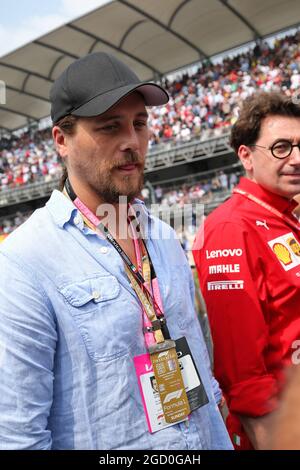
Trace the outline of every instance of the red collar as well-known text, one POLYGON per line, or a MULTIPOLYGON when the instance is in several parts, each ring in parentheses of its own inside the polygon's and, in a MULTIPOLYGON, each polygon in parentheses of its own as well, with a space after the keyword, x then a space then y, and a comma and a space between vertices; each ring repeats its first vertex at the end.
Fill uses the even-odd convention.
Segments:
POLYGON ((237 188, 241 189, 255 196, 273 207, 283 213, 291 214, 298 205, 298 203, 293 199, 290 200, 286 198, 271 192, 257 183, 245 177, 242 177, 239 184, 237 188))

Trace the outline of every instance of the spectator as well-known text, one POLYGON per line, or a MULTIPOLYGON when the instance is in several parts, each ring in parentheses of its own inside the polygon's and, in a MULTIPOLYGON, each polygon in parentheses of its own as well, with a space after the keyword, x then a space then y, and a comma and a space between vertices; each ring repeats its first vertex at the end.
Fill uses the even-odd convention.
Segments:
POLYGON ((260 92, 246 100, 231 135, 231 142, 247 173, 230 198, 207 217, 204 226, 204 244, 201 230, 193 250, 202 290, 211 324, 215 355, 215 374, 221 385, 227 400, 230 414, 227 420, 228 430, 237 449, 266 449, 272 426, 272 413, 276 408, 279 393, 285 380, 284 369, 294 362, 294 350, 300 336, 299 304, 300 300, 300 225, 292 212, 298 204, 292 198, 300 193, 300 107, 291 98, 279 93, 260 92))

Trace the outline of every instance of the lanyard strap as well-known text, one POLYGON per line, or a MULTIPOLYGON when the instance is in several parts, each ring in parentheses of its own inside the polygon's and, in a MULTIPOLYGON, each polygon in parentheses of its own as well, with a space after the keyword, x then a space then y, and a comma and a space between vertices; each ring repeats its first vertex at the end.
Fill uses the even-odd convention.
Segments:
POLYGON ((139 272, 138 270, 124 251, 119 244, 110 233, 108 229, 103 225, 96 215, 91 212, 77 196, 71 186, 69 179, 66 179, 65 185, 66 191, 73 203, 85 218, 89 221, 92 226, 94 231, 100 230, 100 231, 120 255, 123 260, 133 274, 137 278, 140 283, 144 285, 145 283, 143 276, 139 272))
MULTIPOLYGON (((148 348, 156 342, 161 342, 163 334, 164 340, 170 339, 170 335, 167 326, 165 318, 163 313, 163 309, 158 282, 154 268, 144 240, 138 237, 132 221, 129 220, 129 226, 132 232, 138 268, 140 272, 145 280, 145 285, 148 289, 147 294, 152 294, 147 296, 145 302, 145 293, 140 288, 134 277, 127 268, 126 271, 132 286, 140 300, 143 308, 144 331, 146 344, 147 344, 148 348), (158 319, 151 319, 153 314, 145 310, 145 305, 151 300, 151 309, 156 313, 154 309, 153 300, 155 300, 156 306, 162 314, 158 319)), ((140 228, 138 233, 141 233, 140 228)))
POLYGON ((256 203, 278 217, 283 220, 289 225, 293 228, 298 231, 300 231, 300 225, 295 222, 291 219, 272 206, 258 198, 252 194, 240 189, 241 188, 234 188, 232 193, 236 193, 241 195, 256 203))
POLYGON ((161 321, 157 317, 153 305, 145 294, 144 292, 130 270, 129 270, 127 266, 125 268, 128 276, 133 288, 137 295, 149 320, 151 323, 154 336, 156 343, 160 343, 164 342, 164 337, 161 328, 161 321))
MULTIPOLYGON (((153 333, 156 343, 160 343, 165 340, 160 327, 164 325, 164 319, 158 320, 155 313, 153 305, 148 297, 142 289, 130 270, 126 264, 125 266, 126 272, 133 288, 137 295, 141 303, 146 316, 149 321, 151 326, 146 325, 145 330, 146 342, 148 346, 153 344, 152 333, 153 333)), ((139 269, 145 280, 148 285, 151 285, 151 269, 149 259, 147 255, 141 255, 141 251, 137 239, 134 237, 136 255, 139 269)), ((84 215, 83 217, 84 221, 88 227, 95 231, 95 228, 84 215)))
MULTIPOLYGON (((142 290, 144 291, 145 295, 150 297, 154 308, 157 312, 159 317, 163 317, 163 313, 160 308, 155 298, 148 287, 146 282, 143 276, 139 271, 137 267, 135 266, 119 244, 110 233, 106 227, 99 221, 99 225, 94 228, 100 230, 101 232, 116 250, 120 255, 129 271, 139 284, 142 290)), ((147 253, 148 259, 151 260, 147 253)), ((149 260, 149 264, 151 264, 149 260)), ((149 280, 151 281, 151 277, 149 280)))
MULTIPOLYGON (((67 194, 77 208, 81 213, 87 225, 93 230, 97 232, 99 230, 116 250, 124 261, 127 274, 134 289, 143 307, 152 326, 151 330, 154 332, 154 336, 157 343, 164 342, 164 337, 161 329, 163 325, 167 332, 166 324, 163 313, 155 298, 148 287, 146 282, 147 280, 150 288, 151 284, 151 273, 155 273, 151 260, 143 240, 142 239, 143 253, 142 257, 143 265, 143 275, 145 269, 146 280, 127 255, 105 226, 101 222, 82 202, 75 193, 70 183, 69 179, 66 179, 65 188, 67 194), (157 318, 156 312, 157 310, 159 318, 157 318)), ((137 248, 138 240, 135 234, 131 221, 130 225, 133 232, 136 252, 137 254, 137 248)))
MULTIPOLYGON (((137 262, 138 270, 143 277, 145 285, 146 286, 151 289, 151 283, 152 279, 156 277, 155 271, 150 258, 143 239, 139 238, 132 222, 133 222, 131 218, 128 218, 129 226, 132 232, 135 251, 137 262)), ((131 212, 134 209, 130 206, 131 212)), ((139 234, 141 232, 139 226, 139 234)), ((135 220, 137 220, 136 217, 135 215, 135 220)))

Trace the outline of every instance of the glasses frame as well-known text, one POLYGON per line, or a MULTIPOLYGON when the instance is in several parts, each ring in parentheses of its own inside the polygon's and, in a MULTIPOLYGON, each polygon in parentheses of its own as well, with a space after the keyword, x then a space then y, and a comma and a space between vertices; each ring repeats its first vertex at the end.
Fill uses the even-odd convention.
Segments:
POLYGON ((261 146, 262 145, 252 144, 248 146, 251 147, 256 147, 266 149, 270 151, 271 151, 273 157, 280 160, 287 158, 291 155, 292 152, 294 147, 297 147, 299 150, 300 152, 300 142, 296 144, 292 144, 289 140, 283 139, 281 140, 279 140, 274 143, 269 147, 261 146), (279 157, 274 154, 274 148, 278 143, 282 143, 281 142, 287 143, 290 145, 290 149, 289 153, 285 156, 283 157, 279 157))

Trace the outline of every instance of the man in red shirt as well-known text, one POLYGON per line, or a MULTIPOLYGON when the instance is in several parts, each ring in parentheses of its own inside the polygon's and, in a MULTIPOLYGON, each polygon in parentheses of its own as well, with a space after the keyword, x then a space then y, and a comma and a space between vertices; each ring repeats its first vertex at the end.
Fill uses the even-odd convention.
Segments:
POLYGON ((278 396, 284 382, 285 368, 294 363, 299 363, 300 335, 300 225, 293 212, 297 204, 292 198, 300 192, 300 105, 292 99, 277 93, 263 93, 259 92, 247 99, 232 130, 231 143, 245 169, 246 176, 234 190, 232 197, 210 214, 197 235, 193 252, 210 321, 214 346, 215 374, 220 383, 227 401, 229 412, 227 423, 230 434, 237 449, 267 448, 272 424, 272 411, 276 408, 278 396))

